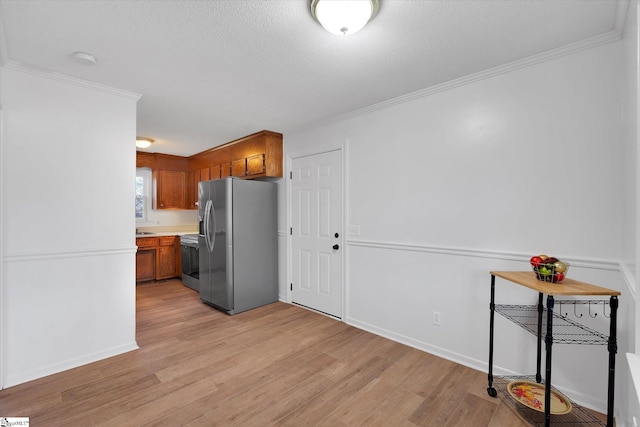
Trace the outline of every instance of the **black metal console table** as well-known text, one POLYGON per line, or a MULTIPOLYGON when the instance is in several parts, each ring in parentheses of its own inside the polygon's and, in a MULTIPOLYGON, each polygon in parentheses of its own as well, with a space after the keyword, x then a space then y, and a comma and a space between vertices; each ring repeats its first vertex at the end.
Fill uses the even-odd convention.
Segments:
POLYGON ((552 347, 553 343, 559 343, 607 345, 609 354, 608 371, 607 427, 614 427, 614 403, 615 357, 617 350, 617 339, 616 335, 618 298, 621 292, 566 278, 562 283, 554 283, 539 281, 533 272, 516 271, 491 271, 490 328, 488 382, 487 392, 492 397, 505 396, 505 401, 511 404, 523 417, 534 425, 549 427, 552 424, 564 424, 598 426, 605 425, 589 411, 574 403, 571 413, 564 415, 555 415, 550 413, 551 403, 551 386, 552 347), (494 316, 496 312, 517 324, 537 337, 537 367, 535 376, 493 376, 494 316), (514 380, 527 380, 534 381, 545 386, 544 413, 524 407, 509 396, 506 390, 507 383, 514 380), (516 284, 538 291, 538 305, 501 305, 495 303, 495 280, 496 276, 516 284), (573 306, 574 314, 577 306, 588 306, 589 314, 599 306, 609 320, 609 332, 608 336, 585 326, 563 314, 561 309, 556 313, 553 308, 557 305, 567 307, 573 306), (610 297, 607 299, 593 299, 579 300, 575 299, 557 300, 555 296, 590 297, 610 297), (544 380, 541 372, 542 346, 544 340, 546 354, 544 380), (547 295, 545 308, 543 295, 547 295), (609 314, 605 314, 607 305, 609 314), (546 333, 542 334, 545 326, 546 333))

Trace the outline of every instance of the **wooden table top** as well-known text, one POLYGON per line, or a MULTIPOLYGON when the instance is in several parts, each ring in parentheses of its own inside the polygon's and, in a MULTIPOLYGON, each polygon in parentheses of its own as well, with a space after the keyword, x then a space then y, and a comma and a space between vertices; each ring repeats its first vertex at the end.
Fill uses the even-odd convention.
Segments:
POLYGON ((567 278, 560 283, 554 283, 541 281, 537 279, 533 271, 491 271, 490 274, 529 288, 545 294, 554 296, 557 295, 594 296, 616 296, 621 295, 619 291, 614 290, 567 278))

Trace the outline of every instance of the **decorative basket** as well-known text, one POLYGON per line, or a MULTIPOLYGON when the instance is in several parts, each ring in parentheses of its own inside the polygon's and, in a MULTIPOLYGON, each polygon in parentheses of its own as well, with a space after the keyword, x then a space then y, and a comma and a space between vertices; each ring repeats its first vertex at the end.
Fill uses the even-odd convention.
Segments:
POLYGON ((550 257, 548 260, 545 260, 540 263, 531 262, 532 268, 538 280, 553 283, 561 283, 567 276, 570 264, 550 257))

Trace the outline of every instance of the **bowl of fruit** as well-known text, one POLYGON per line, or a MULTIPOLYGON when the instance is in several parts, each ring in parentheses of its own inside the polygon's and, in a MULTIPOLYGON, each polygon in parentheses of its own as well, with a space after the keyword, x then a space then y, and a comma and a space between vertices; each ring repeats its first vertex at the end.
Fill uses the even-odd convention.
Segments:
POLYGON ((554 257, 550 257, 543 254, 531 257, 530 263, 537 279, 541 281, 556 283, 562 282, 567 275, 569 267, 569 263, 564 262, 554 257))

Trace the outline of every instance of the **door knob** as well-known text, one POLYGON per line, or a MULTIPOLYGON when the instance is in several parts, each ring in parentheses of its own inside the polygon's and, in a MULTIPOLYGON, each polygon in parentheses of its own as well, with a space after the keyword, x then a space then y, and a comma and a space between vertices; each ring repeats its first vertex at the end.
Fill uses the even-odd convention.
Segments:
POLYGON ((340 245, 337 244, 333 245, 333 249, 336 250, 340 249, 339 248, 339 246, 340 245))

